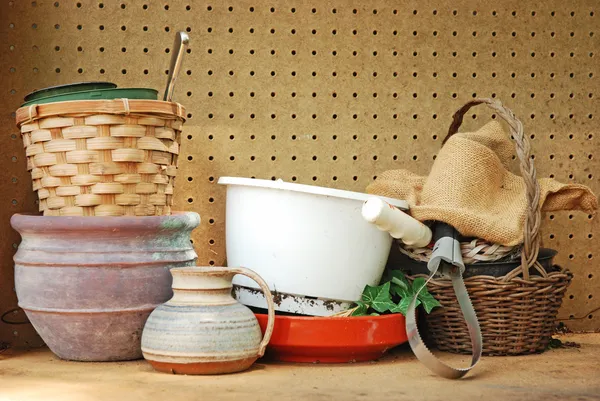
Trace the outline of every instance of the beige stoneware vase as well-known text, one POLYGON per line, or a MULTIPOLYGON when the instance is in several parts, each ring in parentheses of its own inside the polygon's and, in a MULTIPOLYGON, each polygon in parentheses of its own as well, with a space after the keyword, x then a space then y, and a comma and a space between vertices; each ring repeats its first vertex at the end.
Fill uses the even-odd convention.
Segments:
POLYGON ((240 267, 235 268, 221 267, 185 267, 171 269, 173 296, 170 300, 159 306, 150 314, 142 333, 141 346, 144 358, 158 371, 176 374, 220 374, 238 372, 248 369, 258 358, 263 356, 273 330, 274 320, 274 308, 272 296, 267 285, 261 277, 251 270, 240 267), (256 281, 264 291, 268 306, 268 324, 263 338, 257 319, 251 310, 234 299, 232 295, 232 279, 237 274, 242 274, 256 281))

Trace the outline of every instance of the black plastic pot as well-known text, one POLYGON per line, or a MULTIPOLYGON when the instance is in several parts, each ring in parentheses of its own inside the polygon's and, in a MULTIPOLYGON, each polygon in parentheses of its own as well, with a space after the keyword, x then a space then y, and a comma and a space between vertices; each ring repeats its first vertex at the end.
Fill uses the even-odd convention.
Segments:
MULTIPOLYGON (((463 275, 464 278, 481 275, 497 277, 502 277, 510 272, 520 265, 520 258, 512 261, 478 262, 479 263, 465 265, 465 271, 463 275)), ((404 270, 408 275, 425 274, 430 275, 426 262, 417 261, 400 252, 395 244, 391 250, 387 265, 387 268, 394 270, 404 270)), ((558 251, 547 248, 541 248, 538 257, 539 262, 547 272, 556 271, 560 270, 559 266, 554 266, 553 260, 558 251)), ((530 275, 540 275, 535 268, 530 268, 530 275)))

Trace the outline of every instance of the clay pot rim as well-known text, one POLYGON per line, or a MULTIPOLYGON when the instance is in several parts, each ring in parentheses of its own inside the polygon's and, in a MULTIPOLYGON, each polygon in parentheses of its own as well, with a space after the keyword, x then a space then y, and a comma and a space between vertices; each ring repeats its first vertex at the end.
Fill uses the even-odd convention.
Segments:
POLYGON ((184 229, 191 230, 199 226, 201 219, 199 213, 188 211, 174 211, 170 215, 150 216, 44 216, 31 213, 16 213, 11 216, 10 222, 12 227, 18 232, 39 231, 51 232, 60 231, 79 231, 83 232, 96 231, 176 231, 184 229))

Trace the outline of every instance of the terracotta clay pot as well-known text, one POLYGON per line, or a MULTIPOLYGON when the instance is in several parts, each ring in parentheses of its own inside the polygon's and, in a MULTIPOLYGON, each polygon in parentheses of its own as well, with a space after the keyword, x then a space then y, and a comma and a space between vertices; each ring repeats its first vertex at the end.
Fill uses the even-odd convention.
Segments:
POLYGON ((140 359, 142 355, 140 343, 142 331, 147 318, 154 308, 172 297, 170 268, 195 265, 197 256, 190 242, 190 233, 200 224, 200 215, 189 212, 163 216, 133 217, 52 217, 14 214, 10 224, 23 237, 15 257, 15 286, 19 303, 38 333, 52 351, 62 359, 82 361, 110 361, 140 359))
POLYGON ((261 277, 251 270, 243 268, 213 267, 172 268, 174 295, 169 301, 155 309, 147 320, 142 337, 142 349, 144 356, 156 370, 176 374, 217 374, 238 372, 248 369, 259 357, 263 356, 273 330, 275 314, 272 296, 267 285, 261 277), (232 279, 237 274, 241 274, 255 280, 264 291, 268 306, 268 317, 263 338, 258 321, 250 309, 236 301, 232 295, 232 279))

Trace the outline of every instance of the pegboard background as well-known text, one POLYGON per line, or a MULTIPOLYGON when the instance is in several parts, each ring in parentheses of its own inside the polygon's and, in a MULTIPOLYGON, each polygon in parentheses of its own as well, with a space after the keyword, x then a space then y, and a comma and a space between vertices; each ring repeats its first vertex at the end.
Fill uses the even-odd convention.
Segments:
MULTIPOLYGON (((550 176, 564 182, 584 183, 600 193, 598 107, 599 11, 595 0, 566 2, 561 0, 484 2, 467 0, 445 1, 227 1, 45 1, 3 1, 0 13, 1 144, 0 273, 0 314, 16 307, 11 259, 20 237, 8 225, 12 213, 37 210, 20 137, 12 115, 28 92, 39 88, 78 81, 105 80, 123 86, 152 87, 163 91, 175 31, 187 30, 192 40, 175 93, 175 100, 184 104, 189 113, 184 129, 180 170, 176 184, 176 209, 198 211, 204 220, 193 236, 200 264, 225 263, 224 222, 225 189, 215 183, 223 175, 275 178, 309 184, 362 191, 378 173, 391 168, 406 168, 426 175, 456 109, 473 97, 498 97, 521 118, 531 139, 539 176, 550 176)), ((575 275, 560 315, 573 330, 600 329, 599 221, 584 213, 545 214, 542 245, 560 250, 557 262, 569 266, 575 275)), ((40 343, 30 325, 16 325, 23 316, 18 312, 8 314, 0 325, 0 341, 34 345, 40 343)), ((475 129, 493 118, 485 108, 475 108, 463 129, 475 129)))

